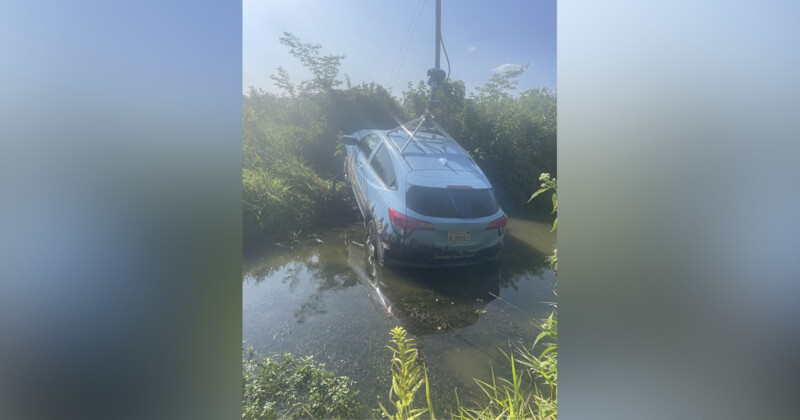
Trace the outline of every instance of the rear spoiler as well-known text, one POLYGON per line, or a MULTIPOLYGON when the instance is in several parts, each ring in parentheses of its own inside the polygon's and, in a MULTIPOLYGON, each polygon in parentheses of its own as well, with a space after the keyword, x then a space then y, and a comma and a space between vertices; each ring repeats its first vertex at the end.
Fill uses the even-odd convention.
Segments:
POLYGON ((483 189, 491 189, 492 185, 477 176, 473 172, 459 171, 456 173, 461 176, 453 177, 454 171, 429 170, 419 170, 410 172, 406 176, 406 181, 407 185, 414 185, 422 187, 441 188, 460 188, 483 189))

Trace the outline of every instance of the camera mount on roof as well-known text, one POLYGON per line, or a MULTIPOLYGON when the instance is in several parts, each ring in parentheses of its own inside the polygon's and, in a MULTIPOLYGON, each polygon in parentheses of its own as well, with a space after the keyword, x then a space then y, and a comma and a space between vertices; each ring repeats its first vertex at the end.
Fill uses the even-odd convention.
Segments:
POLYGON ((442 69, 433 67, 435 68, 430 68, 427 72, 428 80, 427 84, 433 88, 438 88, 441 83, 446 79, 446 72, 442 69))
POLYGON ((447 77, 445 71, 439 68, 435 67, 427 70, 428 81, 427 83, 431 88, 428 106, 426 110, 426 114, 429 114, 430 109, 435 106, 439 102, 434 99, 434 95, 435 91, 439 89, 442 83, 447 77))

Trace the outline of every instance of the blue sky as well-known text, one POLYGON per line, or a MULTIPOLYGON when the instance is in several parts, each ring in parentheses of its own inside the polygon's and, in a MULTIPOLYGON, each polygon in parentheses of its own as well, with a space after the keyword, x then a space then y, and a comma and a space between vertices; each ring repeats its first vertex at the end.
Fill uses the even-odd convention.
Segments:
MULTIPOLYGON (((280 65, 286 69, 295 83, 311 76, 278 40, 284 31, 291 32, 303 41, 321 44, 323 54, 346 55, 339 74, 348 73, 353 83, 375 82, 391 89, 398 96, 411 80, 415 83, 426 78, 426 70, 434 65, 435 0, 301 0, 287 1, 243 0, 243 90, 253 86, 269 91, 278 91, 269 77, 280 65), (418 20, 406 54, 400 65, 401 47, 417 16, 418 20)), ((556 0, 527 0, 493 2, 482 0, 442 0, 442 35, 451 63, 451 79, 465 80, 468 92, 485 83, 496 70, 530 62, 530 67, 519 79, 519 90, 538 87, 556 88, 556 0)), ((447 69, 445 54, 441 53, 441 68, 447 69)))

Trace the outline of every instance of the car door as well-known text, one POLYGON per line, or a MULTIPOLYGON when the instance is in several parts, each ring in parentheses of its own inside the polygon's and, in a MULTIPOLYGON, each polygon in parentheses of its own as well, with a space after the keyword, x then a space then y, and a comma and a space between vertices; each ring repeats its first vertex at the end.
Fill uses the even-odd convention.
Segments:
POLYGON ((368 192, 366 175, 369 159, 373 152, 376 145, 380 143, 380 138, 374 134, 369 134, 360 141, 357 147, 358 151, 354 157, 354 167, 355 179, 353 183, 354 187, 354 193, 364 216, 369 210, 369 203, 367 197, 368 192))
MULTIPOLYGON (((389 195, 390 191, 397 189, 396 171, 390 154, 385 143, 380 143, 371 157, 369 167, 365 172, 367 190, 366 194, 369 208, 373 211, 375 215, 379 218, 383 215, 388 215, 389 195)), ((388 221, 382 220, 382 224, 388 223, 388 221)))

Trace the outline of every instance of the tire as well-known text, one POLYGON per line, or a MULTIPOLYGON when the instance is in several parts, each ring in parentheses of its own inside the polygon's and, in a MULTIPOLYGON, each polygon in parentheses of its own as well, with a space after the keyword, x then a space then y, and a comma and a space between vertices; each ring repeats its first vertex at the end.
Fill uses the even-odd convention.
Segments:
POLYGON ((370 255, 377 260, 378 254, 378 238, 377 229, 374 220, 370 219, 366 226, 365 245, 368 255, 370 255))

